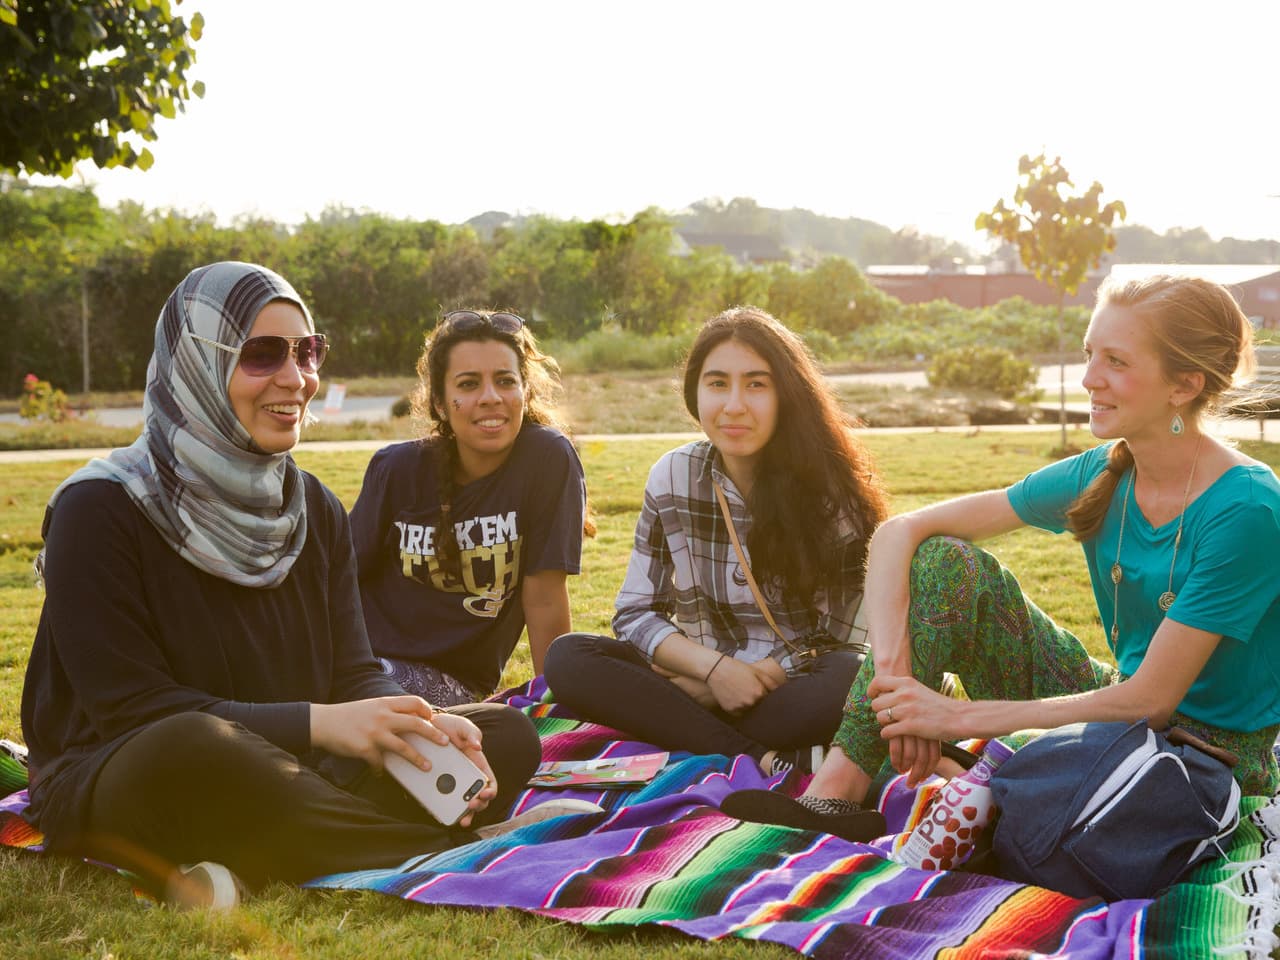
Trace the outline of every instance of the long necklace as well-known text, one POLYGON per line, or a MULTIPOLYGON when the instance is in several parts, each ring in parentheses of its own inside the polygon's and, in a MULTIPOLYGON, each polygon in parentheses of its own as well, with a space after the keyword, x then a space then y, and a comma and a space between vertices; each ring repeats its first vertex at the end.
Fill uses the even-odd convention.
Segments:
MULTIPOLYGON (((1172 589, 1175 565, 1183 531, 1183 524, 1203 440, 1203 433, 1197 440, 1196 450, 1186 485, 1174 543, 1167 588, 1158 599, 1158 606, 1162 612, 1168 612, 1177 596, 1172 589)), ((1127 517, 1127 508, 1133 492, 1136 473, 1136 464, 1130 476, 1122 504, 1122 515, 1115 560, 1111 566, 1110 573, 1113 584, 1113 621, 1110 632, 1112 647, 1117 643, 1119 634, 1118 623, 1118 592, 1123 576, 1120 560, 1127 517)))

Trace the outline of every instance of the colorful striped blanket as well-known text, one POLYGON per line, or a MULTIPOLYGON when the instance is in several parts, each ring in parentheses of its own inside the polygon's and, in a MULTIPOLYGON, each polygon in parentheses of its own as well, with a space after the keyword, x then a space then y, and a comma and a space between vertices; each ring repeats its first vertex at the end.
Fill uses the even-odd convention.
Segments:
MULTIPOLYGON (((673 754, 665 770, 642 788, 586 791, 533 788, 522 794, 514 813, 554 796, 577 796, 602 804, 604 813, 558 818, 389 869, 336 875, 311 881, 309 887, 371 889, 418 902, 476 907, 506 906, 597 928, 659 924, 707 940, 729 937, 774 941, 817 958, 974 958, 1046 956, 1079 958, 1210 957, 1224 953, 1264 959, 1278 944, 1273 929, 1280 918, 1280 798, 1245 798, 1241 821, 1224 858, 1209 862, 1157 899, 1113 902, 1079 899, 983 875, 906 869, 885 858, 893 837, 862 845, 811 832, 740 822, 718 813, 718 800, 733 789, 768 787, 796 793, 804 784, 795 774, 767 780, 749 759, 673 754)), ((624 739, 617 731, 579 721, 549 699, 540 679, 503 695, 507 702, 528 712, 539 729, 548 761, 653 753, 654 746, 624 739)), ((938 783, 908 793, 900 779, 888 782, 880 801, 891 830, 908 830, 938 783)), ((19 793, 0 804, 0 842, 26 846, 15 816, 25 798, 19 793)))

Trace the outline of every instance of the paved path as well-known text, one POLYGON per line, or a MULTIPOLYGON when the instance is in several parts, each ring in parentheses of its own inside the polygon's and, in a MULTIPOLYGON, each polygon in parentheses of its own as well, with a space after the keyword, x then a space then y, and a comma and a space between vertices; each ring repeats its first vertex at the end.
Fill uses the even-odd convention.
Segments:
MULTIPOLYGON (((880 384, 898 386, 909 388, 926 387, 928 383, 924 370, 912 370, 910 371, 858 373, 829 375, 829 380, 836 384, 880 384)), ((1055 397, 1059 387, 1060 367, 1056 365, 1039 367, 1037 386, 1048 394, 1051 390, 1055 397)), ((1068 393, 1082 392, 1081 381, 1084 375, 1085 365, 1081 363, 1065 364, 1065 382, 1068 393)))
MULTIPOLYGON (((350 422, 358 419, 375 420, 387 418, 396 397, 349 397, 339 413, 325 413, 319 405, 312 409, 321 422, 350 422)), ((1056 423, 1028 425, 1012 425, 882 428, 866 429, 863 433, 998 432, 1040 432, 1056 429, 1056 423)), ((833 383, 880 383, 910 388, 927 386, 924 371, 900 371, 831 375, 833 383)), ((85 460, 108 453, 108 449, 70 449, 60 450, 0 451, 0 463, 33 462, 57 460, 85 460)), ((1270 442, 1280 442, 1280 419, 1265 420, 1265 431, 1260 431, 1256 420, 1235 421, 1220 425, 1219 434, 1236 439, 1264 439, 1270 442)), ((645 433, 641 434, 581 435, 575 438, 580 442, 667 439, 677 443, 700 437, 700 433, 645 433)), ((298 449, 318 451, 345 450, 375 450, 395 441, 373 440, 303 442, 298 449)), ((116 426, 141 424, 141 407, 133 408, 107 408, 95 412, 101 423, 116 426)), ((1055 410, 1059 379, 1059 365, 1040 367, 1038 386, 1046 392, 1042 405, 1055 410)), ((1077 392, 1084 373, 1084 363, 1065 365, 1066 386, 1069 392, 1077 392)), ((1087 417, 1088 403, 1067 403, 1069 411, 1087 417)), ((1068 423, 1068 430, 1087 430, 1083 423, 1068 423)), ((16 415, 0 415, 0 420, 17 420, 16 415)))
MULTIPOLYGON (((348 397, 340 410, 335 412, 325 412, 319 396, 310 409, 322 423, 343 423, 361 419, 368 421, 388 419, 392 405, 400 398, 389 396, 348 397)), ((829 377, 832 383, 865 384, 880 384, 910 388, 927 387, 927 379, 923 370, 908 371, 835 374, 829 377)), ((142 407, 101 408, 92 412, 98 421, 105 426, 134 426, 142 423, 142 407)), ((1059 383, 1059 367, 1055 365, 1040 368, 1038 385, 1049 398, 1056 397, 1059 383)), ((1068 392, 1079 392, 1084 364, 1069 364, 1065 367, 1068 392)), ((18 422, 17 413, 0 414, 0 422, 18 422)))
MULTIPOLYGON (((997 433, 1044 433, 1057 430, 1057 424, 974 425, 865 428, 858 432, 866 435, 895 434, 960 433, 970 435, 997 433)), ((57 461, 84 461, 110 453, 109 448, 0 451, 0 464, 57 461)), ((1263 440, 1280 444, 1280 419, 1265 420, 1265 434, 1260 435, 1257 421, 1251 420, 1219 424, 1218 435, 1234 439, 1263 440)), ((666 433, 608 434, 584 434, 573 437, 577 443, 664 440, 677 444, 703 437, 699 432, 671 432, 666 433)), ((303 441, 297 450, 314 452, 377 450, 397 440, 349 440, 345 441, 303 441)), ((1069 441, 1073 435, 1087 436, 1087 425, 1068 423, 1069 441)))

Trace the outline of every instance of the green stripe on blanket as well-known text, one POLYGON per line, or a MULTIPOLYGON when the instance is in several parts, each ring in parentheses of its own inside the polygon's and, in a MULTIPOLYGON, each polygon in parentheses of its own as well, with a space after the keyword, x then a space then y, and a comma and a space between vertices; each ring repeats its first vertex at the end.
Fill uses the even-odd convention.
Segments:
MULTIPOLYGON (((729 790, 767 786, 794 792, 802 786, 799 777, 765 779, 750 759, 678 755, 654 781, 634 790, 585 791, 527 790, 515 807, 524 810, 551 796, 568 795, 595 800, 607 808, 604 814, 559 818, 394 868, 320 878, 308 886, 372 889, 421 903, 509 907, 598 928, 661 924, 703 939, 759 939, 785 944, 805 955, 846 960, 1058 956, 1082 960, 1125 960, 1241 955, 1262 960, 1278 945, 1274 927, 1280 917, 1280 801, 1248 796, 1241 802, 1242 820, 1222 859, 1203 864, 1158 899, 1110 903, 1074 899, 1043 889, 967 873, 908 870, 884 858, 892 837, 870 845, 848 843, 826 835, 734 821, 719 814, 717 803, 729 790)), ((534 717, 549 761, 647 753, 653 745, 628 741, 619 732, 578 721, 549 700, 540 680, 505 697, 534 717)), ((0 843, 35 849, 40 839, 20 818, 25 792, 0 800, 0 843)), ((895 814, 900 829, 910 813, 895 814)))

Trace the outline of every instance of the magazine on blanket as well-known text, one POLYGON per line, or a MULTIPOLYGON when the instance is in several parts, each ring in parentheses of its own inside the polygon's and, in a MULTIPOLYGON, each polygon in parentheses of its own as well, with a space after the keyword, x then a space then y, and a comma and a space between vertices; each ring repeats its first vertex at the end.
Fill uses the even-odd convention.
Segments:
POLYGON ((668 751, 624 757, 610 757, 573 761, 554 761, 541 763, 528 785, 535 787, 564 787, 587 786, 596 788, 629 787, 649 782, 663 769, 669 757, 668 751))

